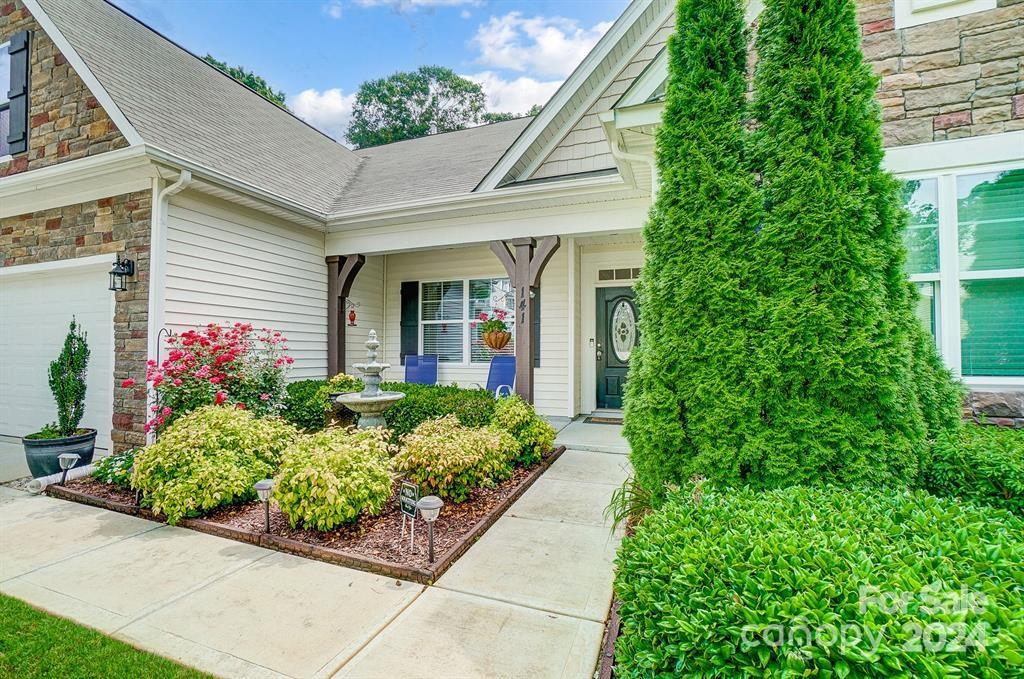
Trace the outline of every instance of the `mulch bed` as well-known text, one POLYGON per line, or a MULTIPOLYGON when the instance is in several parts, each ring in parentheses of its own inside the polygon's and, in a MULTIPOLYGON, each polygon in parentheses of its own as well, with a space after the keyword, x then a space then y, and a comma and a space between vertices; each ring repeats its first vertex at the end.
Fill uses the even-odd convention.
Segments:
MULTIPOLYGON (((458 504, 447 502, 434 526, 435 542, 435 563, 429 563, 427 529, 425 522, 416 520, 415 543, 410 547, 410 523, 407 519, 403 538, 402 517, 397 500, 398 482, 383 512, 376 516, 361 517, 356 523, 329 531, 320 531, 291 527, 286 518, 272 503, 270 515, 271 531, 264 534, 264 506, 258 502, 219 508, 198 519, 183 519, 179 525, 201 531, 311 558, 428 584, 432 582, 453 564, 533 483, 566 448, 559 447, 549 453, 542 462, 529 469, 516 468, 511 478, 490 489, 475 489, 466 501, 458 504)), ((137 505, 135 493, 88 477, 70 482, 65 486, 48 486, 46 492, 54 496, 159 521, 164 519, 137 505)))

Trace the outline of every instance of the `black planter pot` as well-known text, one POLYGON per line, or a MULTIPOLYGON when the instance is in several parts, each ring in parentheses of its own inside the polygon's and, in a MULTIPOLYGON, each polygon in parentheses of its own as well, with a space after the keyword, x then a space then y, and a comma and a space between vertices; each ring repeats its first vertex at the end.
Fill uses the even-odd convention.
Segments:
POLYGON ((84 433, 69 437, 52 439, 22 439, 27 464, 34 479, 62 472, 59 464, 58 456, 65 453, 79 454, 80 459, 74 466, 79 467, 91 464, 94 455, 97 430, 89 429, 84 433))

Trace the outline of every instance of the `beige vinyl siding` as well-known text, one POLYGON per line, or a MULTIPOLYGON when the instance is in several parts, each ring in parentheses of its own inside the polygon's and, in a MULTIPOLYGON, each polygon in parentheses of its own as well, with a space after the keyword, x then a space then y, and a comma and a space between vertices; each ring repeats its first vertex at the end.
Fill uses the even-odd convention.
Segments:
POLYGON ((530 178, 545 178, 616 167, 597 115, 611 109, 663 47, 674 29, 674 15, 671 15, 644 46, 638 51, 576 124, 571 129, 530 178))
POLYGON ((268 327, 282 332, 288 339, 289 352, 295 359, 289 378, 297 379, 326 376, 326 271, 323 234, 191 192, 172 197, 168 213, 167 263, 165 309, 165 325, 174 332, 214 323, 248 322, 259 328, 268 327))
MULTIPOLYGON (((366 343, 370 330, 377 330, 378 340, 383 343, 384 325, 384 288, 385 256, 368 256, 363 267, 357 275, 350 291, 349 301, 358 305, 355 309, 356 315, 356 327, 347 326, 345 331, 346 359, 345 372, 355 375, 359 374, 352 364, 366 361, 366 343)), ((396 374, 391 374, 387 379, 393 379, 396 374)), ((344 322, 348 323, 346 311, 344 322)))
MULTIPOLYGON (((500 264, 487 247, 478 246, 388 255, 386 265, 386 286, 387 302, 384 353, 386 361, 393 365, 384 379, 401 380, 404 376, 404 367, 400 365, 400 286, 403 281, 428 281, 507 276, 500 264)), ((562 416, 567 414, 569 318, 567 255, 565 249, 559 249, 549 262, 541 281, 541 367, 535 371, 535 406, 544 414, 562 416)), ((487 376, 487 364, 443 364, 439 365, 439 382, 466 385, 473 383, 485 384, 487 376)))

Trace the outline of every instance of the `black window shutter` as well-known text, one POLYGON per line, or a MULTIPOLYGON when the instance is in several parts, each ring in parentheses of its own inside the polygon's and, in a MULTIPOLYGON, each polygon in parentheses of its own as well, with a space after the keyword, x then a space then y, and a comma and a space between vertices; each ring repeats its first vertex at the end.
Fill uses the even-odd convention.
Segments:
POLYGON ((534 295, 532 309, 532 339, 534 350, 534 367, 540 367, 541 363, 541 346, 540 342, 541 334, 541 289, 538 287, 533 289, 534 295))
POLYGON ((27 151, 29 131, 29 107, 30 31, 22 31, 11 36, 9 48, 10 64, 10 125, 8 139, 10 154, 14 155, 27 151))
POLYGON ((419 339, 418 333, 419 323, 419 285, 418 281, 409 281, 400 283, 401 312, 400 317, 400 352, 401 364, 405 366, 405 356, 410 354, 414 355, 418 353, 419 339))

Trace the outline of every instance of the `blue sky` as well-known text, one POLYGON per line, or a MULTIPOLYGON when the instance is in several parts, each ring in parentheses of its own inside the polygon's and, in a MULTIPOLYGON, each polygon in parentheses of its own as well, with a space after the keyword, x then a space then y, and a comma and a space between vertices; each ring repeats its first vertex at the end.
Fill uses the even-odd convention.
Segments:
POLYGON ((210 53, 224 61, 252 69, 288 95, 289 107, 309 122, 340 140, 350 115, 353 94, 362 81, 427 64, 444 65, 483 84, 490 109, 523 113, 533 104, 545 102, 626 6, 626 0, 113 0, 125 10, 199 55, 210 53))

